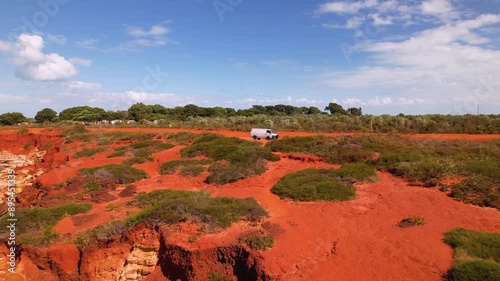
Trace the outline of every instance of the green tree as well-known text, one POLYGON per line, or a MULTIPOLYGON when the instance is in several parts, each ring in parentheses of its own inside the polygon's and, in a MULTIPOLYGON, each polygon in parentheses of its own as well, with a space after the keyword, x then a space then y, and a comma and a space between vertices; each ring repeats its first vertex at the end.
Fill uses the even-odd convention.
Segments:
POLYGON ((137 122, 144 119, 148 119, 153 112, 153 107, 145 105, 144 103, 136 103, 129 108, 128 111, 131 117, 137 122))
POLYGON ((52 121, 56 116, 57 118, 57 112, 49 108, 45 108, 40 111, 38 111, 35 117, 35 120, 39 123, 47 122, 52 121))
POLYGON ((342 106, 336 103, 329 103, 329 104, 326 108, 325 106, 325 111, 329 111, 331 115, 337 113, 343 115, 347 115, 347 113, 342 106))
POLYGON ((308 108, 304 113, 308 115, 313 115, 320 114, 321 112, 321 110, 319 108, 311 106, 311 107, 308 108))
POLYGON ((12 112, 10 113, 5 113, 0 115, 0 124, 8 126, 17 124, 25 121, 27 119, 26 118, 22 113, 16 112, 12 112))
POLYGON ((66 109, 60 112, 59 116, 61 120, 84 120, 81 118, 85 118, 91 115, 93 116, 93 119, 87 122, 90 122, 102 120, 107 116, 107 112, 104 109, 96 107, 84 106, 77 106, 79 107, 74 107, 66 109))
POLYGON ((360 107, 358 108, 349 108, 348 107, 347 112, 350 114, 354 116, 361 116, 362 114, 362 108, 360 107))

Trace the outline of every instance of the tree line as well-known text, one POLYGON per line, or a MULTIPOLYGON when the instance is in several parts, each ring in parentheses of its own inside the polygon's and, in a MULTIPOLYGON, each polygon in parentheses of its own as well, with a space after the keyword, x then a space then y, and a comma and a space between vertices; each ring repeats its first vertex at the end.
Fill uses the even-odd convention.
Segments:
MULTIPOLYGON (((144 120, 154 121, 153 120, 171 119, 184 121, 194 117, 214 117, 251 116, 259 114, 263 114, 273 116, 327 114, 325 113, 359 116, 363 114, 361 108, 349 108, 345 110, 339 105, 335 103, 331 103, 322 111, 316 107, 299 107, 281 104, 265 106, 255 105, 248 109, 242 109, 236 110, 232 108, 214 107, 201 107, 191 104, 182 107, 168 108, 158 104, 152 105, 147 105, 143 103, 136 103, 127 110, 107 111, 99 107, 81 106, 73 107, 63 110, 59 114, 52 109, 48 108, 38 111, 35 117, 36 122, 40 123, 47 122, 57 122, 66 120, 73 121, 94 122, 106 120, 108 121, 117 120, 133 120, 137 122, 144 120)), ((11 112, 0 115, 0 124, 5 125, 11 125, 23 122, 27 120, 22 113, 16 112, 11 112)))
MULTIPOLYGON (((408 115, 400 114, 396 116, 386 115, 375 116, 371 115, 364 115, 361 108, 350 108, 344 109, 340 104, 330 103, 322 110, 316 107, 298 107, 287 105, 279 105, 267 106, 255 105, 250 108, 238 110, 220 107, 206 108, 190 104, 182 107, 169 108, 159 105, 146 105, 142 103, 138 103, 131 106, 128 110, 108 111, 97 107, 81 106, 68 108, 58 113, 50 108, 46 108, 38 112, 35 117, 36 122, 57 124, 77 121, 91 123, 102 121, 120 120, 125 121, 132 120, 145 124, 155 120, 158 126, 181 128, 206 129, 227 129, 244 131, 254 127, 272 128, 276 130, 287 130, 317 132, 366 132, 389 133, 441 133, 500 134, 500 115, 442 115, 438 114, 418 115, 408 115)), ((0 114, 0 125, 13 125, 27 121, 23 114, 16 112, 0 114)))

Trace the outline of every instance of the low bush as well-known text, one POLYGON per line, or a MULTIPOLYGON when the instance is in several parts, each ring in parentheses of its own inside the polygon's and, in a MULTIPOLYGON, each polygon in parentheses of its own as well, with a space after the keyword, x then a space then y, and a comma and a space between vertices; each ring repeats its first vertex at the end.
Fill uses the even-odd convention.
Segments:
POLYGON ((150 193, 137 196, 134 204, 143 209, 142 211, 127 220, 127 226, 133 226, 142 223, 164 223, 171 224, 189 220, 205 224, 212 228, 227 228, 234 222, 243 219, 250 221, 258 221, 268 214, 253 198, 240 199, 223 197, 211 198, 208 193, 204 192, 175 191, 171 190, 158 190, 150 193))
POLYGON ((85 191, 85 192, 100 191, 101 191, 103 187, 102 187, 101 183, 100 183, 96 181, 89 181, 91 182, 87 182, 83 187, 85 191))
POLYGON ((254 175, 258 175, 264 173, 266 169, 266 161, 280 161, 279 157, 273 154, 269 148, 265 148, 254 142, 246 141, 236 138, 226 138, 220 135, 214 134, 204 134, 193 142, 190 146, 181 150, 181 155, 184 157, 206 156, 216 161, 227 161, 227 164, 217 163, 213 164, 209 169, 210 175, 206 178, 206 183, 225 184, 237 181, 254 175))
POLYGON ((279 196, 283 199, 287 198, 297 201, 345 201, 355 198, 355 189, 351 184, 342 182, 337 174, 336 170, 330 169, 308 169, 294 173, 288 174, 281 179, 272 187, 271 192, 279 196))
POLYGON ((463 165, 455 159, 437 156, 414 162, 401 162, 397 164, 392 168, 389 168, 389 172, 397 176, 403 177, 407 179, 423 182, 433 179, 439 179, 459 175, 464 169, 463 165))
POLYGON ((374 181, 379 180, 375 168, 365 163, 350 163, 343 165, 340 169, 335 170, 335 174, 340 177, 346 179, 353 179, 359 181, 374 181))
POLYGON ((217 272, 211 272, 208 277, 208 281, 232 281, 233 279, 229 277, 224 275, 217 272))
POLYGON ((408 216, 410 217, 401 220, 398 224, 398 226, 402 228, 406 228, 416 226, 421 226, 425 224, 425 222, 424 218, 417 216, 408 216))
POLYGON ((181 132, 173 134, 172 134, 168 136, 168 140, 176 144, 181 145, 188 145, 197 139, 197 138, 201 136, 198 134, 187 132, 181 132))
POLYGON ((318 156, 324 158, 327 163, 336 163, 341 164, 345 163, 362 162, 372 159, 375 155, 375 151, 371 148, 362 146, 360 137, 349 136, 333 138, 321 136, 314 137, 295 137, 285 138, 281 140, 271 142, 265 145, 275 152, 288 152, 305 153, 318 156))
POLYGON ((173 174, 177 171, 185 167, 194 166, 206 165, 212 163, 212 161, 207 159, 205 160, 197 160, 185 159, 182 159, 178 160, 174 160, 164 163, 160 168, 160 174, 173 174))
POLYGON ((465 179, 459 183, 451 185, 451 191, 450 196, 462 202, 477 205, 479 206, 492 207, 500 209, 500 184, 493 182, 490 178, 482 176, 473 176, 465 179))
POLYGON ((273 247, 274 243, 274 237, 272 236, 262 236, 252 235, 254 236, 250 236, 245 239, 245 243, 251 248, 255 250, 262 251, 264 251, 273 247))
MULTIPOLYGON (((25 208, 16 210, 16 219, 22 223, 16 225, 17 234, 20 235, 27 233, 39 235, 44 234, 38 231, 44 230, 50 232, 47 228, 51 229, 58 222, 66 216, 71 216, 88 212, 93 207, 89 204, 68 204, 50 208, 25 208)), ((6 234, 8 229, 7 214, 2 217, 0 223, 0 235, 6 234)), ((26 238, 30 241, 29 237, 26 238)))
POLYGON ((103 152, 108 148, 104 147, 99 147, 95 148, 87 148, 75 153, 72 157, 77 159, 83 157, 89 157, 101 152, 103 152))
POLYGON ((129 229, 126 224, 122 221, 115 221, 100 225, 90 230, 80 233, 77 237, 74 242, 77 247, 81 249, 85 248, 90 244, 105 244, 110 242, 117 238, 121 238, 126 232, 129 229))
POLYGON ((144 179, 148 176, 146 172, 142 170, 134 168, 130 166, 122 164, 110 164, 108 165, 81 169, 80 174, 84 176, 91 176, 99 178, 99 174, 103 174, 109 177, 108 180, 116 179, 121 184, 127 184, 132 183, 139 180, 144 179))
POLYGON ((204 166, 200 165, 189 165, 191 166, 186 166, 181 168, 180 175, 181 175, 185 177, 195 177, 201 175, 204 171, 205 173, 206 169, 204 166))
POLYGON ((116 150, 115 148, 115 151, 107 156, 107 158, 109 158, 120 157, 125 156, 128 151, 126 150, 116 150))
POLYGON ((123 164, 131 166, 132 165, 137 164, 141 164, 145 163, 149 161, 153 161, 154 160, 152 157, 144 158, 146 157, 137 156, 136 157, 128 158, 130 159, 125 159, 123 162, 123 164))
POLYGON ((454 251, 455 262, 448 274, 448 280, 459 281, 489 281, 500 280, 500 233, 490 233, 457 228, 445 233, 444 242, 452 247, 454 251))
POLYGON ((53 241, 59 238, 59 234, 52 229, 52 227, 44 227, 44 228, 38 231, 33 232, 22 235, 19 239, 18 243, 21 244, 28 244, 36 246, 46 246, 50 245, 53 241))

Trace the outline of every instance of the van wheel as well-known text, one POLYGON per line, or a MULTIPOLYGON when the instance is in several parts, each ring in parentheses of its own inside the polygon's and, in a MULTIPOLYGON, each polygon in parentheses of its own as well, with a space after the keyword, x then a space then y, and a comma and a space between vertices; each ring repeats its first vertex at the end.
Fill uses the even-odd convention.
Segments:
POLYGON ((266 140, 270 140, 271 139, 268 135, 266 138, 266 140))
POLYGON ((257 138, 257 136, 254 135, 253 138, 255 141, 257 138))

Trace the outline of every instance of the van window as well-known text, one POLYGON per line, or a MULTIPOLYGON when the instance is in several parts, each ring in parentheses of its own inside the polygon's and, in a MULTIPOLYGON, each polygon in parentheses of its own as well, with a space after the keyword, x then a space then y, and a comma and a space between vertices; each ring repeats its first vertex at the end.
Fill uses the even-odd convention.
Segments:
POLYGON ((266 133, 271 133, 271 131, 269 130, 267 130, 266 133))

